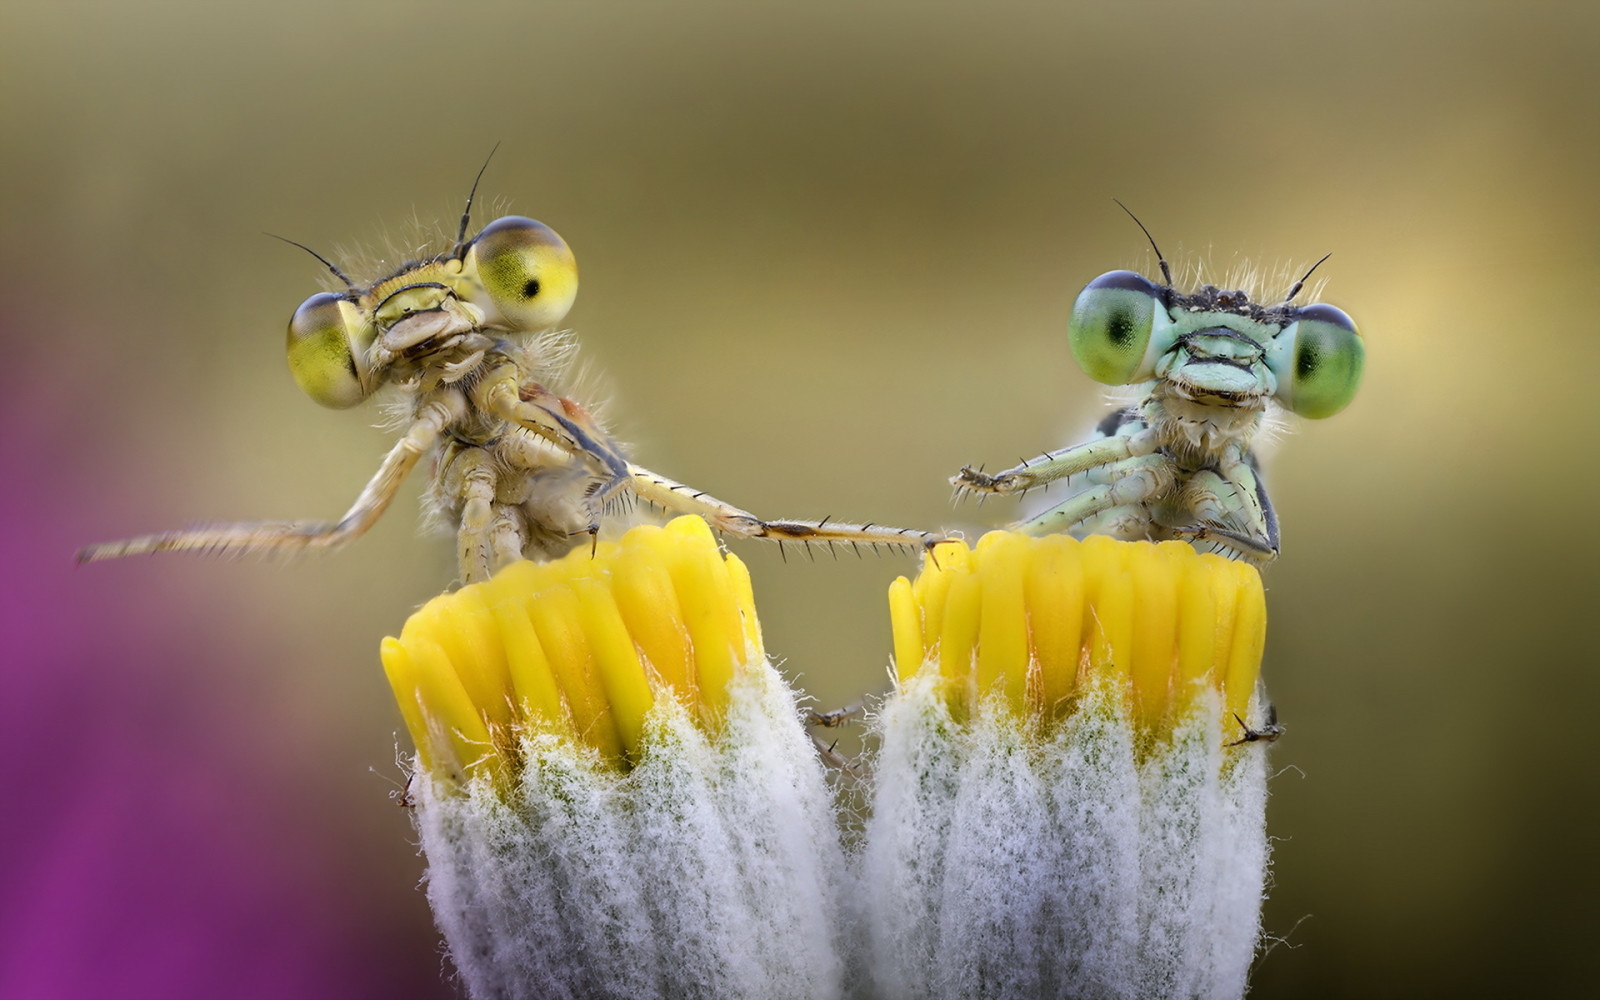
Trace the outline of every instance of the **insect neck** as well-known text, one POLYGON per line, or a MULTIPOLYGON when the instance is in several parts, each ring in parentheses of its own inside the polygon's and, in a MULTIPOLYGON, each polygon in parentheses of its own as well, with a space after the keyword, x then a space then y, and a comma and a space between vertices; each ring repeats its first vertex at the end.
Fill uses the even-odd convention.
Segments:
POLYGON ((1249 442, 1262 426, 1266 402, 1265 397, 1250 397, 1225 405, 1191 399, 1172 383, 1157 382, 1140 409, 1146 423, 1158 433, 1164 449, 1185 468, 1196 469, 1215 465, 1224 455, 1241 456, 1248 450, 1249 442))

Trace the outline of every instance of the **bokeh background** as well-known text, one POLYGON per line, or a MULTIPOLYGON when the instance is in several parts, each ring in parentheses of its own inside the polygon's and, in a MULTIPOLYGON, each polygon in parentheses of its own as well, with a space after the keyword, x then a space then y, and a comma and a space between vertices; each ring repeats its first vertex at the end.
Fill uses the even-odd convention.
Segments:
MULTIPOLYGON (((414 490, 367 538, 336 556, 284 564, 173 558, 74 568, 79 544, 210 520, 337 516, 388 447, 372 411, 325 412, 300 397, 281 360, 283 324, 322 279, 315 261, 260 234, 277 232, 337 255, 385 245, 386 234, 449 230, 483 156, 502 141, 482 187, 491 204, 548 221, 574 245, 584 276, 573 322, 619 433, 643 463, 769 516, 849 517, 980 531, 1014 516, 1007 503, 951 509, 944 479, 966 461, 999 465, 1077 439, 1106 405, 1066 352, 1063 323, 1078 288, 1102 270, 1155 263, 1113 196, 1133 206, 1180 267, 1301 266, 1333 250, 1319 275, 1368 338, 1368 380, 1348 412, 1288 435, 1269 462, 1286 552, 1270 572, 1269 679, 1289 733, 1274 751, 1275 876, 1254 997, 1574 995, 1592 983, 1597 891, 1594 766, 1596 543, 1595 277, 1600 260, 1600 7, 1583 3, 840 4, 278 3, 252 7, 168 2, 11 4, 0 17, 0 346, 0 528, 4 533, 0 713, 0 997, 450 997, 407 820, 394 803, 399 722, 376 660, 377 641, 452 577, 449 542, 417 536, 414 490)), ((909 559, 781 561, 774 549, 737 544, 755 576, 770 647, 824 706, 884 688, 889 651, 883 589, 909 559)))

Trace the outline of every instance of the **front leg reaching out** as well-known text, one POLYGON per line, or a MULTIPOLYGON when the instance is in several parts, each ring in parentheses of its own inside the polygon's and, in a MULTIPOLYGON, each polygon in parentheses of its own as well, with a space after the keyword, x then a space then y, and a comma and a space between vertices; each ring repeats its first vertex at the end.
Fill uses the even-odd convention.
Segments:
POLYGON ((861 545, 898 548, 919 547, 928 550, 946 538, 936 533, 872 524, 856 524, 830 521, 765 520, 710 495, 636 465, 630 465, 632 490, 642 499, 668 511, 703 517, 716 531, 741 537, 767 539, 781 544, 785 542, 835 544, 847 544, 858 551, 861 545))
POLYGON ((1021 494, 1059 479, 1131 458, 1152 454, 1158 445, 1157 436, 1150 430, 1128 437, 1107 437, 1050 453, 992 476, 965 465, 950 481, 959 495, 969 492, 999 495, 1021 494))
POLYGON ((466 402, 458 391, 441 389, 421 405, 403 437, 396 443, 346 514, 338 522, 269 522, 226 525, 145 535, 117 542, 86 546, 76 554, 80 563, 168 551, 194 551, 218 554, 282 553, 339 547, 363 535, 391 504, 401 484, 422 456, 431 452, 443 431, 466 412, 466 402))
POLYGON ((486 407, 500 417, 537 434, 592 467, 599 478, 586 489, 584 504, 590 534, 597 534, 604 511, 626 491, 668 512, 701 516, 718 532, 749 538, 763 538, 777 542, 837 544, 897 548, 920 547, 926 549, 945 539, 931 532, 878 525, 796 520, 766 520, 696 489, 626 461, 620 449, 583 407, 538 385, 509 382, 509 372, 496 384, 487 381, 480 391, 486 407))

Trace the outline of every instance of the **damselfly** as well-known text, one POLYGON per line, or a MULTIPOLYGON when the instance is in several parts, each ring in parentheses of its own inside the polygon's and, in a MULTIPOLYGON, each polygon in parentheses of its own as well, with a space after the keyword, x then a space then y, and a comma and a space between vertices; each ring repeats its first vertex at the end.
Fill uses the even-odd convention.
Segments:
POLYGON ((429 506, 456 530, 460 581, 481 581, 512 559, 556 556, 597 535, 605 518, 636 500, 670 512, 702 516, 720 533, 785 542, 905 547, 931 545, 938 537, 921 531, 869 524, 764 519, 634 464, 589 411, 565 394, 561 384, 573 345, 569 334, 553 331, 574 302, 578 276, 573 252, 551 228, 529 218, 507 215, 468 237, 471 195, 451 249, 407 264, 369 285, 359 285, 329 261, 311 251, 346 287, 313 295, 301 304, 288 325, 288 365, 299 387, 316 402, 332 408, 352 408, 386 387, 398 394, 404 432, 347 513, 337 521, 235 524, 155 534, 84 548, 78 559, 92 561, 163 551, 262 553, 336 548, 364 534, 389 506, 405 477, 425 457, 432 461, 429 506))
POLYGON ((1171 269, 1151 237, 1164 280, 1159 284, 1130 271, 1112 271, 1090 282, 1075 301, 1068 328, 1071 351, 1088 376, 1109 385, 1138 385, 1139 401, 1104 418, 1092 439, 992 475, 965 466, 951 481, 958 493, 1021 494, 1066 478, 1069 496, 1016 526, 1025 534, 1102 534, 1124 539, 1178 539, 1262 564, 1278 556, 1280 527, 1262 482, 1252 443, 1263 427, 1270 402, 1310 419, 1332 416, 1351 402, 1363 371, 1364 347, 1353 320, 1341 310, 1326 304, 1293 305, 1315 265, 1275 305, 1254 304, 1245 292, 1206 285, 1189 294, 1174 289, 1171 269))

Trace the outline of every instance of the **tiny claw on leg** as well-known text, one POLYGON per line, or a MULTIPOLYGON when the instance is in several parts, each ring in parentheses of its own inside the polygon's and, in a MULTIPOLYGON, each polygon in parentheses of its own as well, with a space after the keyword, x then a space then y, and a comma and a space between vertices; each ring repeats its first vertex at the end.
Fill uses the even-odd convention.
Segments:
POLYGON ((864 710, 863 704, 859 701, 851 705, 823 713, 808 709, 806 724, 830 728, 835 728, 860 717, 864 710))
MULTIPOLYGON (((805 722, 808 727, 837 728, 861 716, 864 710, 863 703, 859 701, 854 704, 826 712, 807 710, 805 722)), ((859 773, 857 764, 836 751, 837 741, 825 742, 808 728, 808 733, 821 759, 829 766, 851 774, 859 773)))
POLYGON ((591 537, 591 559, 597 555, 598 537, 600 528, 598 523, 592 521, 587 527, 569 533, 569 536, 574 537, 578 535, 587 534, 591 537))
POLYGON ((1255 742, 1274 742, 1283 735, 1284 727, 1275 722, 1275 714, 1269 714, 1269 720, 1260 731, 1252 728, 1235 712, 1234 717, 1243 730, 1243 734, 1240 739, 1224 744, 1229 747, 1255 742))
POLYGON ((810 737, 819 756, 826 765, 848 774, 856 775, 860 772, 857 764, 836 751, 836 743, 825 743, 813 733, 810 737))
POLYGON ((1269 538, 1257 537, 1210 524, 1203 523, 1171 528, 1170 532, 1173 538, 1195 545, 1208 543, 1222 550, 1224 555, 1231 554, 1230 558, 1240 558, 1259 563, 1274 561, 1278 554, 1276 544, 1269 538))
POLYGON ((996 477, 990 476, 977 469, 964 465, 956 476, 951 477, 949 481, 959 493, 970 491, 992 491, 996 483, 996 477))
POLYGON ((926 557, 936 569, 942 568, 937 556, 938 546, 942 544, 954 544, 965 545, 965 539, 959 531, 954 534, 928 541, 923 544, 923 550, 926 557))
POLYGON ((949 480, 959 495, 970 492, 980 494, 980 502, 986 495, 1011 493, 1032 488, 1037 482, 1037 477, 1031 473, 1016 469, 991 476, 970 466, 963 466, 959 473, 949 480))

